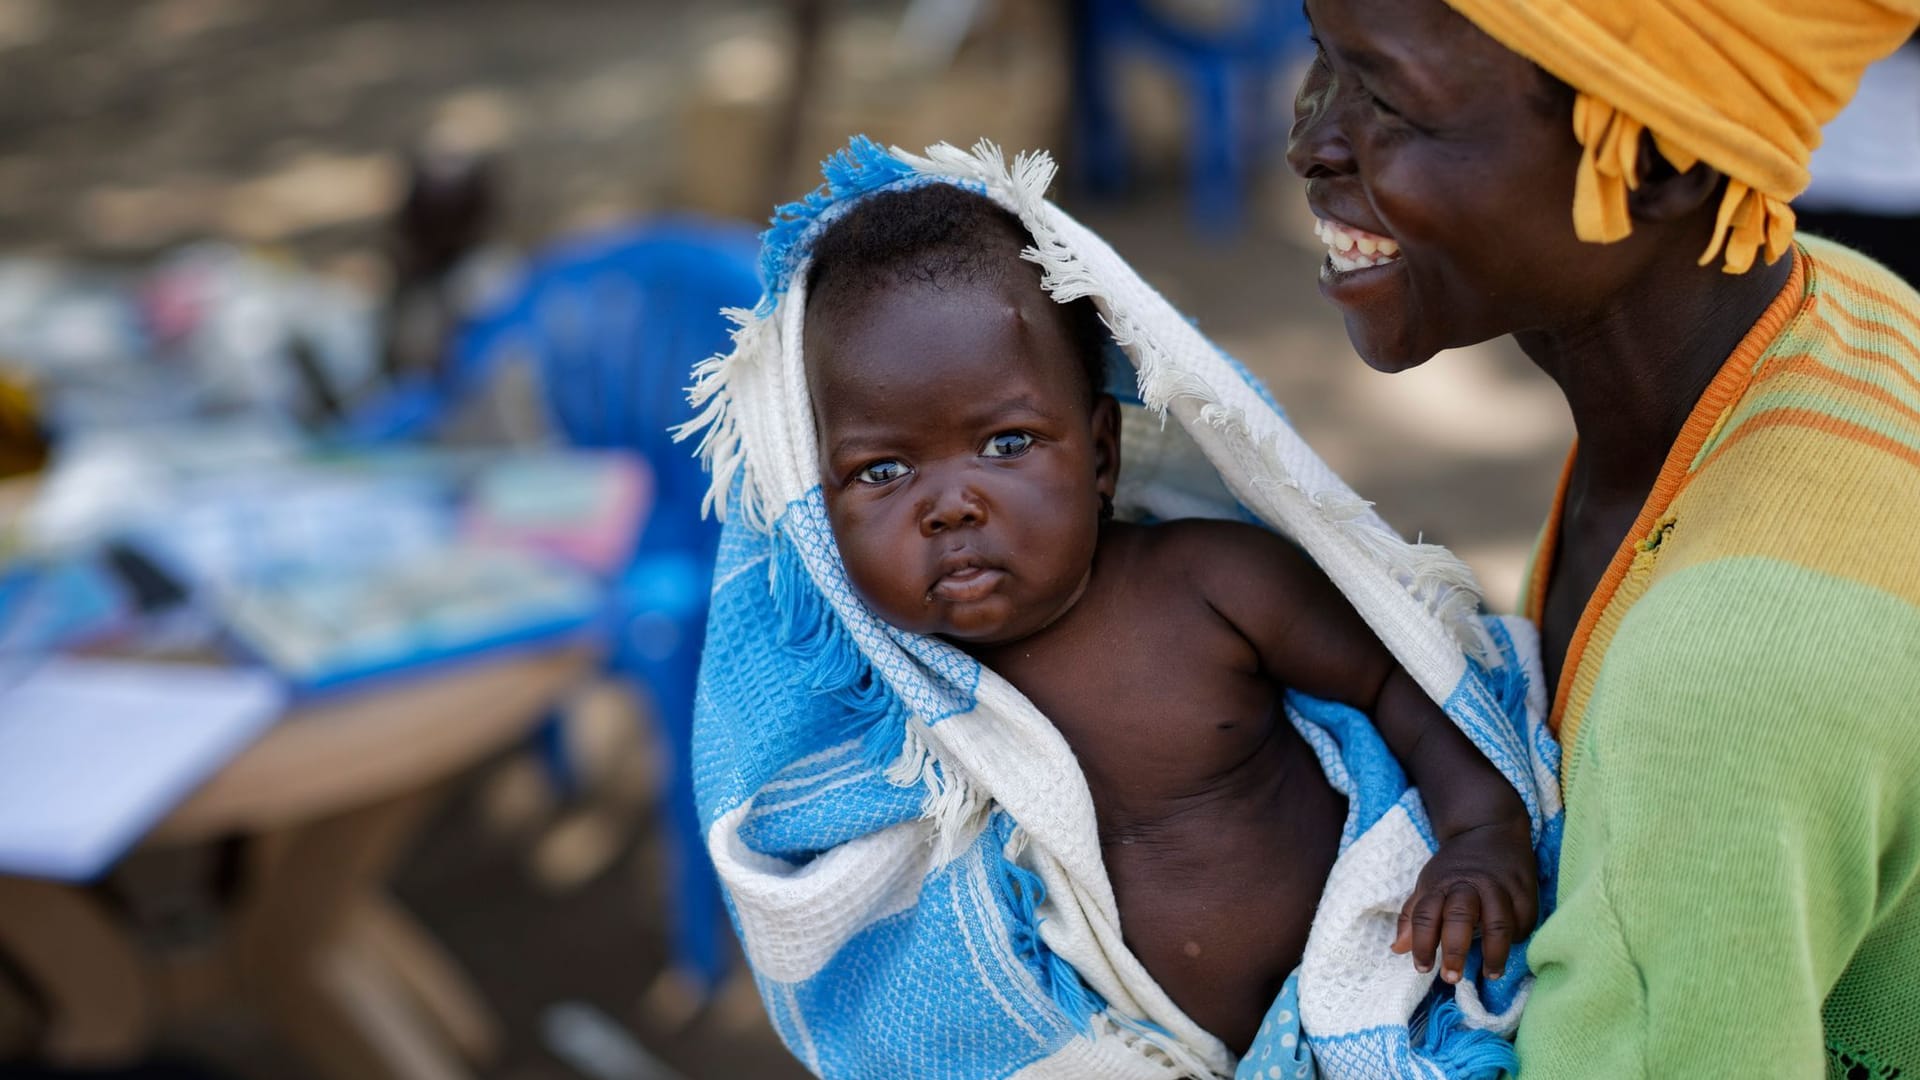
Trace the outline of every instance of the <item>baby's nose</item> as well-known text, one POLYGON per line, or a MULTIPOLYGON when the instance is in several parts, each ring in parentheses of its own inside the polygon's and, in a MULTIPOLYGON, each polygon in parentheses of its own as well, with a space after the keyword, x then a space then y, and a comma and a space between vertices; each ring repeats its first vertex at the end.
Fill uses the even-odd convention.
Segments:
POLYGON ((988 516, 986 506, 976 493, 961 485, 955 485, 943 490, 930 502, 921 515, 920 530, 923 536, 930 537, 958 528, 977 527, 985 524, 988 516))

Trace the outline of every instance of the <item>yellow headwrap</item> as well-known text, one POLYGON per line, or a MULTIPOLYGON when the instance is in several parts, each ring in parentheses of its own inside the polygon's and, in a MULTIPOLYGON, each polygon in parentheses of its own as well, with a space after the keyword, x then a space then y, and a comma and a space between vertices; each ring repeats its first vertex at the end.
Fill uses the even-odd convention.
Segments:
POLYGON ((1795 221, 1788 202, 1807 186, 1807 164, 1824 125, 1851 99, 1865 66, 1897 49, 1920 23, 1920 0, 1446 0, 1450 5, 1503 45, 1527 57, 1577 90, 1573 129, 1584 149, 1576 181, 1573 215, 1577 236, 1592 243, 1617 241, 1631 231, 1626 192, 1637 185, 1637 160, 1642 131, 1652 130, 1657 149, 1683 172, 1702 160, 1730 178, 1712 238, 1699 263, 1706 266, 1725 249, 1725 272, 1744 273, 1764 245, 1769 264, 1788 249, 1795 221))

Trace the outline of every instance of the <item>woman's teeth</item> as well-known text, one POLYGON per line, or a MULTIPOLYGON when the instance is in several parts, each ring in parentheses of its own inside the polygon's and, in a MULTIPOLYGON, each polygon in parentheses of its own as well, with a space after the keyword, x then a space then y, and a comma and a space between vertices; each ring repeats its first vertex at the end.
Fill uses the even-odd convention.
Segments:
POLYGON ((1395 240, 1326 219, 1315 218, 1315 235, 1327 245, 1330 261, 1334 269, 1342 272, 1383 265, 1399 259, 1399 245, 1395 240))

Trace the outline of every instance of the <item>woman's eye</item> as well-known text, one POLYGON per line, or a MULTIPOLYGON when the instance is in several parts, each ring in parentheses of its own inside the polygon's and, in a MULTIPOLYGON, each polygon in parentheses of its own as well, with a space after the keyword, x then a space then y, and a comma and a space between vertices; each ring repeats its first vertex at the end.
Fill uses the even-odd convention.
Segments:
POLYGON ((1372 90, 1365 82, 1356 80, 1357 88, 1376 112, 1386 117, 1397 118, 1401 116, 1400 112, 1384 99, 1372 90))
POLYGON ((982 456, 991 457, 1013 457, 1025 452, 1033 444, 1033 437, 1023 432, 1008 432, 995 435, 989 439, 982 456))
POLYGON ((856 474, 856 478, 863 483, 875 485, 882 485, 904 476, 908 470, 902 463, 892 460, 884 460, 868 464, 856 474))

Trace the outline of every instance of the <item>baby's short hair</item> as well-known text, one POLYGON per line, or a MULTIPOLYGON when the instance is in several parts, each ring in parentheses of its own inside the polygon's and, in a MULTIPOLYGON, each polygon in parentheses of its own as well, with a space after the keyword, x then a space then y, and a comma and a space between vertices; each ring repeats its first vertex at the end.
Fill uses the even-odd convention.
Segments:
MULTIPOLYGON (((834 305, 863 298, 881 288, 905 284, 1000 283, 1010 273, 1029 273, 1037 289, 1040 269, 1019 254, 1034 241, 1018 217, 984 196, 952 184, 930 181, 919 186, 869 195, 828 226, 813 243, 807 285, 809 307, 834 305)), ((1105 391, 1105 351, 1109 338, 1090 299, 1083 298, 1061 306, 1091 396, 1105 391)))

